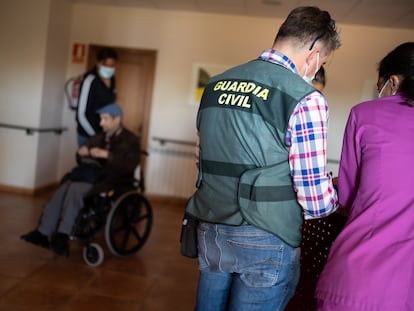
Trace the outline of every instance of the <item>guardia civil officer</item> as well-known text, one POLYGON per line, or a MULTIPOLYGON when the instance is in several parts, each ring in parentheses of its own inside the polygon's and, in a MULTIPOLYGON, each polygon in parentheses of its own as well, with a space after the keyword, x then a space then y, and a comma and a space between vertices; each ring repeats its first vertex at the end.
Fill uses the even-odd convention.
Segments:
POLYGON ((311 85, 314 75, 340 45, 340 39, 334 21, 328 12, 315 7, 300 7, 293 10, 281 26, 271 49, 266 50, 256 59, 231 69, 210 79, 203 94, 197 117, 199 178, 197 184, 198 188, 187 204, 186 212, 199 220, 198 231, 198 255, 200 274, 196 310, 271 311, 283 310, 294 293, 298 281, 301 233, 300 229, 303 218, 317 218, 329 215, 337 209, 337 196, 327 169, 326 148, 328 113, 328 106, 324 96, 311 85))

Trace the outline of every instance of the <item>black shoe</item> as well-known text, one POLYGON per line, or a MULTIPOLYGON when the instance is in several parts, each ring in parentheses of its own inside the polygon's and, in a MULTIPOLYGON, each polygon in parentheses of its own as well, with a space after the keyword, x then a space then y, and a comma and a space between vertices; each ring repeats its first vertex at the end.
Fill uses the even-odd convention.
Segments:
POLYGON ((68 235, 63 233, 57 232, 52 238, 50 247, 55 254, 62 256, 69 257, 69 237, 68 235))
POLYGON ((48 237, 36 229, 24 235, 21 235, 20 239, 38 246, 45 248, 49 248, 49 242, 48 237))

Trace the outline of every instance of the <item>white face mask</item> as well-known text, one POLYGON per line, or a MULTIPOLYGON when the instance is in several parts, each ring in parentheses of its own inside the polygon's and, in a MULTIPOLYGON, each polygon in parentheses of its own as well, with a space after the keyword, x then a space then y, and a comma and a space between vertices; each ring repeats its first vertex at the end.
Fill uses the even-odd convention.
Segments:
POLYGON ((389 78, 385 83, 381 89, 378 94, 378 98, 381 98, 382 97, 382 93, 385 88, 388 84, 389 82, 389 78))
POLYGON ((312 77, 307 77, 308 65, 309 64, 305 63, 306 66, 304 75, 302 77, 307 83, 312 84, 312 82, 315 77, 315 76, 319 69, 319 53, 317 53, 317 57, 316 68, 314 74, 313 73, 312 77))
MULTIPOLYGON (((386 88, 390 81, 390 79, 388 79, 385 83, 381 89, 378 94, 378 98, 381 98, 382 96, 382 94, 385 88, 386 88)), ((391 95, 395 95, 396 93, 396 91, 393 91, 391 95)))
POLYGON ((101 65, 99 68, 99 75, 104 78, 107 79, 109 79, 114 75, 115 71, 115 67, 109 67, 101 65))

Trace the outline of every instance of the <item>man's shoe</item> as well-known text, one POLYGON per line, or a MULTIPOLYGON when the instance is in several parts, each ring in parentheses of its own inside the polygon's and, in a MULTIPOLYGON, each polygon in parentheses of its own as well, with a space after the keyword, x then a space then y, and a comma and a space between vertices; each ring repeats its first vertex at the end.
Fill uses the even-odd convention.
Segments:
POLYGON ((34 230, 29 232, 29 233, 21 235, 20 239, 38 246, 45 248, 49 248, 49 242, 48 237, 36 229, 34 230))
POLYGON ((51 248, 53 252, 60 256, 70 257, 69 256, 69 237, 68 235, 63 233, 57 232, 57 233, 53 235, 51 242, 50 248, 51 248))

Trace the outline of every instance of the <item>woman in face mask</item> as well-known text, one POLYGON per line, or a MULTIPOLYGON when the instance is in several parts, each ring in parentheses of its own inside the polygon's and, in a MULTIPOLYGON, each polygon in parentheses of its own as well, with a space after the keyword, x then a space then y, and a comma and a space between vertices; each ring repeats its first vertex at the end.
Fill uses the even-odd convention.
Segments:
POLYGON ((359 104, 352 108, 345 131, 338 177, 338 187, 339 203, 347 209, 349 214, 347 223, 333 244, 326 264, 320 278, 316 292, 318 300, 318 311, 360 311, 364 310, 399 311, 414 310, 414 221, 414 168, 411 164, 414 151, 414 140, 412 134, 414 130, 414 42, 408 42, 400 45, 383 58, 379 64, 378 86, 379 98, 359 104))
POLYGON ((116 98, 115 79, 114 75, 116 63, 118 58, 117 52, 111 48, 104 48, 99 50, 96 56, 97 61, 95 66, 89 71, 85 73, 81 84, 77 110, 76 115, 78 139, 78 143, 79 147, 84 145, 89 137, 101 132, 102 130, 99 124, 99 115, 95 112, 107 104, 115 102, 116 98))

